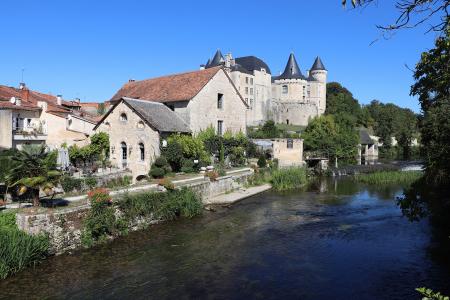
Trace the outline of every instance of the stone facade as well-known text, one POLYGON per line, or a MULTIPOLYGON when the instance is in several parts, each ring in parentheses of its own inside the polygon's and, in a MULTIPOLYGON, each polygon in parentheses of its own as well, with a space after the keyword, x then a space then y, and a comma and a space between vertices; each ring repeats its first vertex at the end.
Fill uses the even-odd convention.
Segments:
POLYGON ((247 107, 243 102, 239 94, 233 86, 224 71, 220 70, 206 85, 198 94, 183 107, 176 105, 174 111, 180 115, 189 125, 191 130, 194 134, 211 126, 219 131, 218 125, 221 120, 222 124, 222 133, 229 131, 235 133, 242 132, 246 133, 246 113, 247 107), (218 99, 222 94, 222 108, 218 108, 218 99))
POLYGON ((151 127, 137 114, 128 106, 123 101, 115 107, 109 113, 99 124, 95 131, 108 133, 110 138, 110 160, 113 166, 122 169, 129 169, 132 173, 135 179, 140 176, 147 176, 154 159, 160 155, 160 135, 158 131, 151 127), (143 160, 141 151, 143 151, 143 160))
POLYGON ((291 54, 284 72, 278 76, 271 76, 269 67, 259 58, 252 56, 233 59, 230 53, 223 57, 218 49, 213 59, 208 61, 207 65, 202 67, 210 68, 223 65, 232 78, 233 82, 249 106, 247 113, 247 126, 257 126, 268 120, 273 120, 278 123, 306 126, 311 118, 324 114, 326 106, 326 91, 327 71, 318 56, 305 77, 301 72, 293 54, 291 54))
POLYGON ((273 158, 278 159, 279 163, 279 167, 301 166, 304 164, 303 155, 303 139, 276 139, 272 141, 273 145, 273 158))

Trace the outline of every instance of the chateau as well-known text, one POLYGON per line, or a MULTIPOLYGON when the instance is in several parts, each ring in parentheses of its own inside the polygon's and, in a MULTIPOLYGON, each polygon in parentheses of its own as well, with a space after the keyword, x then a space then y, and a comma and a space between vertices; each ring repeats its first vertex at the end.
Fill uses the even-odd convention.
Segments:
POLYGON ((327 70, 319 57, 316 58, 310 70, 303 75, 293 53, 291 53, 283 73, 278 76, 273 75, 268 65, 258 57, 252 56, 239 57, 233 59, 231 54, 223 55, 219 49, 211 59, 205 65, 201 65, 202 70, 222 65, 249 106, 247 113, 247 126, 254 126, 259 125, 269 119, 273 120, 277 123, 307 126, 309 120, 324 113, 326 106, 326 92, 327 70))

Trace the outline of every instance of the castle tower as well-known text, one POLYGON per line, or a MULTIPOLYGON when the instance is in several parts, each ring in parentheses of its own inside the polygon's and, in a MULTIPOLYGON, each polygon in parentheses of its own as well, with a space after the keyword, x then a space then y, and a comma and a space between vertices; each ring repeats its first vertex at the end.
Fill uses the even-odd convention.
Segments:
POLYGON ((322 114, 325 112, 326 106, 326 89, 327 75, 327 71, 325 67, 320 58, 321 57, 316 57, 316 58, 310 70, 309 75, 311 82, 310 84, 311 88, 311 98, 316 100, 319 109, 319 113, 322 114))

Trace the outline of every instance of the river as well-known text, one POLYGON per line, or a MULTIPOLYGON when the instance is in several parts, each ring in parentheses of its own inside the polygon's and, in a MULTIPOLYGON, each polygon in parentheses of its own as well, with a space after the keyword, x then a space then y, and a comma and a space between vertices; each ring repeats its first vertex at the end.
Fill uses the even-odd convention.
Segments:
POLYGON ((379 187, 363 185, 344 178, 335 181, 329 180, 314 185, 307 190, 284 193, 268 192, 246 199, 228 208, 222 208, 190 220, 183 219, 149 228, 116 240, 109 244, 75 253, 51 258, 36 267, 24 271, 0 283, 0 299, 270 299, 421 299, 414 289, 421 286, 426 286, 450 295, 450 270, 447 253, 440 248, 440 237, 427 220, 411 223, 403 216, 396 203, 396 196, 402 195, 402 188, 397 186, 379 187))

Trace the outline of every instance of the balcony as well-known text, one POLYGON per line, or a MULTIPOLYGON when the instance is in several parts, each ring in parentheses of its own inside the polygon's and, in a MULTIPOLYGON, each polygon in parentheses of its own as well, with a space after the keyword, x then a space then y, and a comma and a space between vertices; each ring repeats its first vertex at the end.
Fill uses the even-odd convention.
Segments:
POLYGON ((13 126, 12 135, 13 133, 13 140, 18 141, 46 141, 47 139, 47 130, 46 126, 33 127, 29 127, 13 126))

